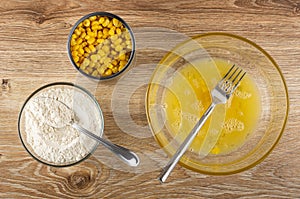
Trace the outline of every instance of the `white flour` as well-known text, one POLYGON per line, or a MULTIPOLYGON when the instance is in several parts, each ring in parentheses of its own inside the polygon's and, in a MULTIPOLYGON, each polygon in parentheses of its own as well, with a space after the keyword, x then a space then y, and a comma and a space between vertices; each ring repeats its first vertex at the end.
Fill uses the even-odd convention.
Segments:
POLYGON ((96 142, 85 135, 79 132, 68 124, 75 114, 76 122, 85 128, 98 135, 102 132, 102 126, 100 113, 94 101, 85 93, 76 88, 68 87, 57 88, 51 88, 45 91, 41 91, 30 101, 25 109, 25 131, 27 135, 27 141, 38 157, 42 158, 46 162, 58 165, 70 164, 78 161, 88 155, 95 146, 96 142), (60 101, 67 105, 67 107, 57 101, 60 101), (70 106, 71 110, 67 108, 70 106))

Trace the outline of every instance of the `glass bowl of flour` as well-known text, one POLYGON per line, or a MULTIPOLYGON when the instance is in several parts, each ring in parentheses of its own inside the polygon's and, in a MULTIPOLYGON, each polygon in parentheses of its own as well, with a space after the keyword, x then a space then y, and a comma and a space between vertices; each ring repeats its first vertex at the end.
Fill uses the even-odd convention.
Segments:
POLYGON ((21 141, 25 148, 31 156, 40 162, 51 166, 62 167, 74 165, 84 160, 90 156, 98 146, 98 143, 84 134, 79 132, 70 125, 69 126, 70 111, 64 111, 62 104, 71 109, 78 124, 97 135, 101 137, 103 133, 104 123, 102 111, 96 99, 88 91, 81 87, 71 83, 61 82, 57 82, 41 87, 30 95, 24 104, 19 115, 18 128, 21 141), (50 103, 56 100, 60 103, 50 103), (62 121, 64 125, 61 125, 62 121))

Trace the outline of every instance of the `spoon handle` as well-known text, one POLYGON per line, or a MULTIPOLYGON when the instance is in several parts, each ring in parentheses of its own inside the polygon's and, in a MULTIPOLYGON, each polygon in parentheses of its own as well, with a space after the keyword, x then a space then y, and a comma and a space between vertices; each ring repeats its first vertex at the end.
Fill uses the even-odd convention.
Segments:
POLYGON ((139 159, 137 155, 133 152, 128 149, 112 143, 92 133, 86 129, 79 125, 75 123, 71 123, 72 127, 83 133, 93 139, 97 141, 109 149, 120 158, 124 162, 130 166, 134 166, 132 167, 138 166, 139 162, 139 159))

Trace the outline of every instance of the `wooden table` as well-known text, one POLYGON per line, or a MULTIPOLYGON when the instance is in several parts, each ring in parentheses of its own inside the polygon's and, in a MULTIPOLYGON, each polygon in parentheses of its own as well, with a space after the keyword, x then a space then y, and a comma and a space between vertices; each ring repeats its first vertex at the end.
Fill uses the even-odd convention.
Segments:
MULTIPOLYGON (((299 83, 300 77, 300 1, 294 0, 271 1, 253 0, 248 1, 238 0, 219 1, 215 0, 159 1, 78 1, 66 0, 32 1, 14 0, 12 1, 2 1, 0 5, 0 62, 0 135, 0 198, 71 198, 80 197, 103 198, 300 198, 300 138, 299 133, 300 107, 299 103, 300 91, 299 83), (190 36, 202 33, 217 31, 237 34, 253 41, 266 50, 276 61, 284 74, 288 87, 290 99, 290 116, 283 137, 270 155, 261 163, 248 171, 228 176, 208 176, 192 172, 178 165, 175 169, 167 183, 161 184, 156 179, 162 167, 161 162, 166 162, 167 158, 153 138, 147 125, 144 103, 146 85, 144 81, 150 78, 154 66, 166 52, 152 45, 151 40, 141 33, 137 41, 137 50, 136 63, 124 77, 121 85, 118 80, 106 81, 98 84, 90 81, 78 74, 69 62, 66 49, 67 38, 72 25, 81 17, 93 11, 108 11, 121 16, 136 31, 140 33, 146 27, 155 27, 160 30, 172 30, 190 36), (132 149, 142 156, 143 167, 136 170, 127 168, 117 161, 108 153, 101 147, 96 151, 97 157, 94 156, 75 166, 64 168, 53 168, 39 163, 29 156, 23 147, 18 137, 17 124, 18 113, 25 99, 36 89, 43 85, 58 81, 68 81, 91 87, 103 110, 105 121, 105 137, 116 143, 132 149), (118 107, 124 105, 130 99, 128 106, 129 114, 123 114, 118 107), (136 123, 132 130, 128 127, 127 120, 136 123), (149 67, 142 68, 142 64, 149 64, 149 67), (136 127, 136 132, 130 132, 136 127), (111 164, 111 159, 116 161, 111 164), (149 46, 143 44, 148 42, 149 46)), ((163 36, 152 35, 153 41, 159 41, 163 36)), ((169 43, 170 47, 177 43, 169 43)))

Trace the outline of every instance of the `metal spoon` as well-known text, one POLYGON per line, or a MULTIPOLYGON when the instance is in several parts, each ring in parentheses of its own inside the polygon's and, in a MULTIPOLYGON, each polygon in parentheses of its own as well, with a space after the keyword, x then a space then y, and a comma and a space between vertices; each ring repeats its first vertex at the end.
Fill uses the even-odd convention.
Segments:
POLYGON ((53 110, 53 109, 50 111, 56 111, 65 116, 64 118, 68 118, 68 120, 66 121, 59 121, 60 117, 52 118, 50 113, 49 119, 47 122, 49 125, 55 128, 62 128, 66 126, 67 125, 69 125, 77 130, 82 133, 83 133, 93 139, 107 148, 120 158, 121 160, 130 166, 131 166, 135 167, 139 165, 139 159, 137 155, 133 152, 128 149, 112 143, 94 134, 81 126, 77 123, 76 123, 74 111, 68 106, 64 103, 56 99, 45 97, 41 97, 52 101, 46 103, 58 103, 61 105, 59 106, 50 106, 53 107, 58 107, 59 110, 53 110), (55 118, 55 123, 50 121, 54 121, 55 118))

